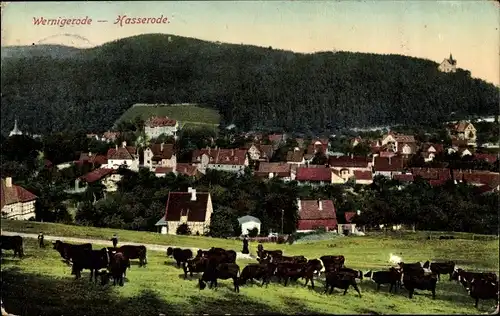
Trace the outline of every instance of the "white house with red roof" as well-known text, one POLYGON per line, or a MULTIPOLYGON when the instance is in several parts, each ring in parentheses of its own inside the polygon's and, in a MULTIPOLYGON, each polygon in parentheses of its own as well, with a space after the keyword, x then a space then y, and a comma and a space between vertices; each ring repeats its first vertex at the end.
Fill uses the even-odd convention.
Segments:
POLYGON ((296 172, 295 180, 299 182, 299 184, 321 185, 330 184, 332 183, 332 170, 325 166, 320 165, 316 166, 312 165, 308 167, 297 167, 296 172))
POLYGON ((35 204, 37 196, 20 186, 12 184, 12 177, 7 177, 1 180, 0 194, 1 198, 0 206, 2 218, 18 220, 28 220, 35 217, 35 204))
POLYGON ((331 156, 328 161, 330 168, 337 171, 337 175, 346 180, 353 176, 355 171, 372 171, 372 162, 369 158, 361 156, 352 156, 331 156))
POLYGON ((185 223, 190 229, 192 234, 197 234, 202 235, 209 231, 211 217, 213 210, 211 196, 209 192, 197 192, 196 189, 189 187, 187 192, 170 192, 168 198, 166 206, 165 215, 155 224, 159 229, 162 234, 176 234, 178 226, 185 223))
POLYGON ((136 147, 132 146, 127 146, 127 142, 122 142, 122 146, 120 148, 117 144, 114 148, 110 148, 107 153, 107 157, 108 161, 106 165, 101 166, 101 168, 117 169, 120 167, 125 167, 136 172, 139 168, 139 157, 138 152, 136 147))
POLYGON ((77 193, 85 190, 88 184, 95 183, 99 181, 104 185, 106 192, 113 192, 117 191, 117 183, 121 180, 122 176, 118 174, 116 169, 106 168, 98 168, 78 178, 75 182, 75 187, 73 192, 77 193))
POLYGON ((297 232, 305 232, 318 229, 324 229, 327 231, 335 230, 338 224, 334 204, 332 200, 297 200, 299 217, 297 227, 297 232))
POLYGON ((249 160, 246 149, 218 149, 206 148, 208 149, 197 150, 193 151, 192 163, 197 164, 199 172, 205 173, 207 169, 239 173, 243 173, 246 167, 249 166, 249 160))
POLYGON ((163 143, 159 143, 153 144, 144 149, 144 166, 149 168, 153 170, 157 167, 169 167, 175 170, 177 161, 175 152, 173 144, 167 144, 163 143))
POLYGON ((144 130, 145 134, 151 139, 159 137, 161 135, 172 136, 176 137, 179 127, 179 123, 177 120, 169 118, 165 116, 153 116, 148 119, 145 123, 144 130))
POLYGON ((292 178, 295 174, 292 173, 292 165, 285 162, 260 162, 257 170, 255 171, 254 176, 265 179, 278 178, 282 179, 283 181, 287 181, 294 180, 292 178))

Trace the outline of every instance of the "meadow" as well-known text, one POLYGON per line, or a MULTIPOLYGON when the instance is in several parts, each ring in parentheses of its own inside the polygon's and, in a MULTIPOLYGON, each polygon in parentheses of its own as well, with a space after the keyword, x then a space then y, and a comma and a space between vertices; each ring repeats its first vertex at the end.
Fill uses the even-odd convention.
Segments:
MULTIPOLYGON (((2 295, 7 311, 19 315, 112 315, 118 312, 123 315, 194 314, 403 314, 475 314, 492 310, 495 303, 491 301, 480 301, 479 310, 475 309, 473 299, 469 297, 461 285, 448 281, 445 276, 438 284, 436 300, 432 300, 430 292, 421 291, 410 301, 407 290, 400 290, 398 294, 388 294, 388 288, 383 286, 379 292, 375 292, 375 285, 369 280, 360 281, 361 299, 351 288, 345 297, 338 288, 330 297, 323 294, 324 286, 323 281, 316 281, 316 289, 304 288, 302 279, 287 286, 274 283, 261 289, 260 284, 242 286, 239 294, 233 292, 232 281, 221 281, 217 291, 207 289, 200 291, 197 286, 197 276, 190 280, 183 280, 182 270, 175 267, 172 259, 167 259, 164 252, 148 251, 148 266, 140 269, 134 262, 128 272, 125 287, 102 286, 89 283, 87 271, 82 274, 82 279, 75 281, 70 274, 70 268, 63 263, 58 253, 49 246, 44 249, 37 248, 35 239, 25 239, 25 259, 12 258, 12 251, 5 251, 2 263, 2 295)), ((426 260, 454 260, 458 266, 471 270, 498 271, 498 240, 480 241, 456 239, 452 240, 400 239, 389 236, 365 236, 361 237, 338 237, 331 240, 288 245, 264 244, 269 249, 283 249, 285 255, 304 255, 309 258, 316 258, 326 254, 343 254, 346 258, 346 266, 367 271, 371 269, 384 269, 389 266, 389 253, 399 254, 406 262, 426 260)), ((199 237, 161 236, 171 244, 181 240, 185 246, 205 247, 215 245, 241 251, 241 243, 231 240, 199 237)), ((13 226, 2 223, 2 229, 14 232, 13 226)), ((250 261, 238 260, 241 269, 250 261)), ((256 244, 250 244, 251 252, 255 254, 256 244)), ((66 232, 79 227, 67 226, 66 232)), ((110 234, 106 231, 101 234, 108 239, 110 234)), ((54 235, 45 230, 45 235, 54 235)), ((82 237, 76 233, 71 237, 82 237)), ((120 242, 125 243, 123 235, 120 242)))
POLYGON ((180 123, 180 127, 185 129, 200 128, 216 129, 218 127, 220 120, 220 115, 216 110, 198 106, 194 104, 164 105, 166 104, 150 105, 146 105, 136 104, 123 113, 115 122, 115 126, 122 121, 133 121, 138 116, 145 120, 152 116, 166 116, 178 120, 180 123))

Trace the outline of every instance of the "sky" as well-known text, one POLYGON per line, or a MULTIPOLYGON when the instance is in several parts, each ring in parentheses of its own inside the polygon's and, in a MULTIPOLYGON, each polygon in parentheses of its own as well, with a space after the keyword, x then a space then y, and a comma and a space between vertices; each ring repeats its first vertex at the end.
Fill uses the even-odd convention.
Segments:
POLYGON ((385 54, 398 54, 429 59, 439 63, 452 53, 458 67, 469 70, 473 76, 498 85, 500 81, 500 6, 493 0, 435 1, 431 0, 401 1, 380 0, 376 1, 358 1, 354 0, 338 1, 290 1, 163 1, 27 2, 3 3, 1 25, 2 46, 41 44, 60 44, 81 47, 94 46, 125 37, 148 33, 163 33, 229 43, 241 43, 290 50, 297 52, 340 51, 367 52, 385 54), (92 25, 35 25, 34 20, 42 17, 46 19, 69 18, 92 18, 92 25), (169 23, 141 25, 113 24, 119 15, 140 18, 150 18, 167 17, 169 23), (108 22, 96 22, 103 19, 108 22))

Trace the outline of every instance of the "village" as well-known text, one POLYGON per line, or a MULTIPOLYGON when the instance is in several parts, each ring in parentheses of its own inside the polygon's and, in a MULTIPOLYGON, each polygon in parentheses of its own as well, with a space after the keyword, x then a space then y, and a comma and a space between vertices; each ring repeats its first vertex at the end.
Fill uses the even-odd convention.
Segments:
MULTIPOLYGON (((122 178, 120 170, 126 169, 135 173, 144 167, 159 178, 178 174, 194 179, 200 179, 209 171, 221 171, 236 175, 249 173, 263 181, 274 179, 315 187, 330 185, 349 185, 362 187, 371 185, 377 177, 397 181, 401 188, 420 178, 426 181, 433 187, 444 185, 447 181, 472 184, 482 194, 499 192, 500 184, 498 169, 498 153, 481 153, 481 147, 495 148, 499 144, 477 144, 477 130, 471 121, 459 121, 445 126, 452 143, 448 146, 442 143, 418 142, 415 136, 386 131, 380 138, 358 137, 350 138, 346 152, 333 151, 331 144, 334 138, 297 138, 287 134, 250 132, 237 135, 245 140, 245 145, 237 148, 218 148, 215 144, 215 139, 211 138, 212 146, 191 150, 191 161, 178 162, 180 128, 179 121, 166 117, 153 116, 144 122, 143 134, 148 142, 139 146, 120 140, 120 132, 109 131, 102 134, 88 134, 87 138, 109 144, 106 155, 82 150, 79 159, 55 165, 46 160, 47 167, 61 170, 80 164, 90 164, 92 170, 74 180, 74 187, 66 189, 67 194, 76 194, 85 192, 89 186, 100 182, 106 195, 115 193, 122 178), (449 160, 458 160, 465 162, 466 168, 448 168, 449 160)), ((164 216, 156 222, 157 231, 163 234, 176 234, 180 225, 187 224, 191 233, 200 235, 207 234, 214 209, 210 193, 197 191, 190 187, 185 192, 169 192, 164 216)), ((334 200, 308 199, 297 200, 298 213, 297 232, 309 232, 319 229, 347 234, 362 234, 350 220, 361 210, 346 211, 341 221, 337 221, 336 206, 334 200)), ((35 195, 27 190, 14 184, 10 176, 2 180, 2 213, 4 218, 26 220, 35 217, 35 195)), ((255 237, 260 232, 261 219, 246 214, 238 219, 245 235, 256 227, 255 237)), ((9 137, 22 134, 16 123, 9 137)))

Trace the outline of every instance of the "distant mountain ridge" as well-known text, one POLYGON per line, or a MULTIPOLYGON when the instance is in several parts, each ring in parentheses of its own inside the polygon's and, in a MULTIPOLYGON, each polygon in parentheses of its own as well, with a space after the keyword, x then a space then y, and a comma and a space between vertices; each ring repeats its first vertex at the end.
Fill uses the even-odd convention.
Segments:
POLYGON ((1 46, 1 59, 10 58, 42 57, 61 58, 69 58, 73 57, 83 50, 78 48, 63 45, 49 44, 38 44, 40 45, 17 46, 1 46))
POLYGON ((241 129, 267 129, 313 133, 326 133, 340 128, 402 124, 432 124, 449 120, 450 113, 455 112, 464 115, 498 115, 498 88, 482 80, 470 77, 470 72, 461 69, 449 74, 438 71, 436 62, 407 56, 344 52, 322 52, 306 54, 249 45, 212 42, 166 34, 146 34, 125 38, 94 47, 83 49, 58 45, 38 45, 41 47, 2 47, 2 99, 1 114, 2 132, 8 132, 17 116, 21 128, 34 133, 46 133, 64 130, 95 132, 108 130, 119 116, 135 103, 193 103, 204 104, 218 110, 222 118, 221 125, 233 123, 241 129), (10 49, 10 57, 4 58, 4 49, 10 49))

